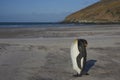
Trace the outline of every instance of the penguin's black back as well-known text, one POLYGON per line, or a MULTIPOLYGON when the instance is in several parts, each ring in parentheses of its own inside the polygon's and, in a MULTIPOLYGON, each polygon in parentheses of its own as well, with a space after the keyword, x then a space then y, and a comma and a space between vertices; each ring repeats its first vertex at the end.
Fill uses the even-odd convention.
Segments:
POLYGON ((78 39, 78 49, 82 56, 82 57, 86 57, 87 56, 86 54, 86 50, 85 43, 86 45, 87 41, 83 39, 78 39))
POLYGON ((83 68, 84 68, 86 61, 87 54, 86 51, 85 43, 87 43, 87 41, 83 39, 78 39, 78 49, 80 53, 79 54, 77 57, 77 60, 78 66, 81 70, 82 69, 81 65, 80 61, 81 62, 82 57, 84 57, 83 64, 83 68))

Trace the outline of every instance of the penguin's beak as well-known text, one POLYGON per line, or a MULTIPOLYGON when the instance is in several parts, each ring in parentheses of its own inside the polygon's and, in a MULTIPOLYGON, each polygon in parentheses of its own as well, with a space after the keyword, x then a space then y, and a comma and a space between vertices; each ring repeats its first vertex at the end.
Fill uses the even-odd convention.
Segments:
POLYGON ((86 48, 88 44, 85 44, 85 46, 86 48))

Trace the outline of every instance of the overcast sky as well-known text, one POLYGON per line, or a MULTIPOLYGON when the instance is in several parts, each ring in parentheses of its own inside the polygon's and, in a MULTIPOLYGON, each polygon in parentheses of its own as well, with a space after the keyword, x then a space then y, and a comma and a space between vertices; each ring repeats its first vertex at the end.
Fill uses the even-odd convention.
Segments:
POLYGON ((55 22, 62 21, 65 17, 66 16, 69 14, 79 10, 100 0, 0 0, 0 22, 55 22))

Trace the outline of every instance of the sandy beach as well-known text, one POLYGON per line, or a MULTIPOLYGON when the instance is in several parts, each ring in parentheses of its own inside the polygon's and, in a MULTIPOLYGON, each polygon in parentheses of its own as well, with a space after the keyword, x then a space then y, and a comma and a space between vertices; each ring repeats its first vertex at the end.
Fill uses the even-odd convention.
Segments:
POLYGON ((119 80, 120 78, 120 25, 85 25, 87 26, 75 27, 69 27, 49 28, 0 28, 0 80, 119 80), (70 57, 70 46, 72 42, 75 38, 80 38, 85 39, 88 41, 88 45, 87 49, 88 57, 87 61, 86 70, 89 74, 88 76, 84 75, 81 77, 73 77, 73 75, 76 72, 72 69, 72 65, 70 57))

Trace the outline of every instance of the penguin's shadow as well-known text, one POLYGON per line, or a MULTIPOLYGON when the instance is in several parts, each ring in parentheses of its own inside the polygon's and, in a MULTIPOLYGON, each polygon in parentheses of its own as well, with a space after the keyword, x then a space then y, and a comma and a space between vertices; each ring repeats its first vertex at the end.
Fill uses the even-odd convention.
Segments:
POLYGON ((86 62, 85 71, 86 72, 87 72, 94 66, 97 61, 98 60, 89 60, 86 62))

